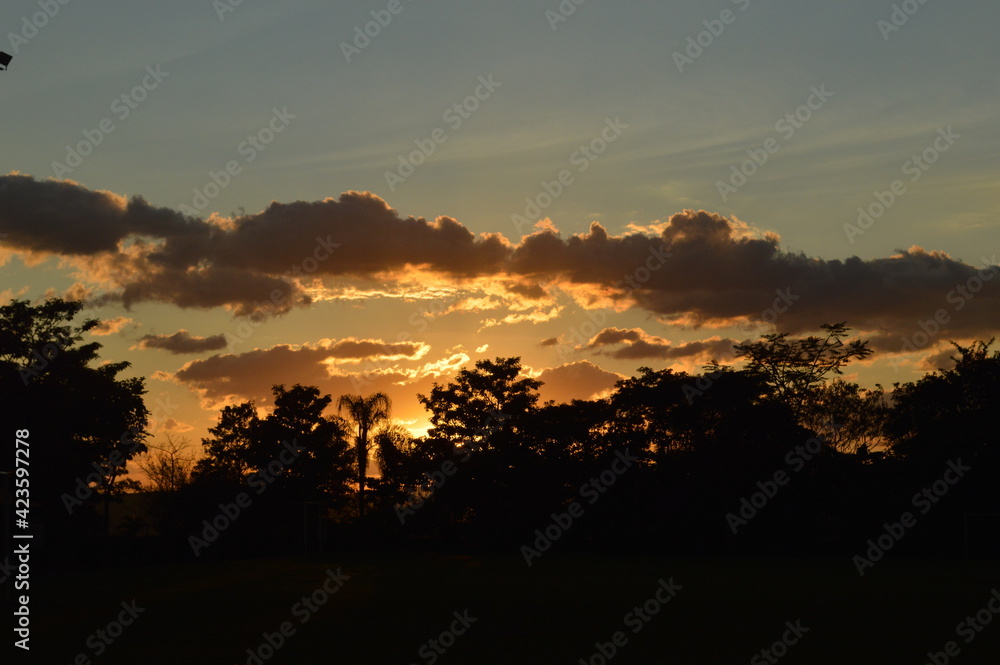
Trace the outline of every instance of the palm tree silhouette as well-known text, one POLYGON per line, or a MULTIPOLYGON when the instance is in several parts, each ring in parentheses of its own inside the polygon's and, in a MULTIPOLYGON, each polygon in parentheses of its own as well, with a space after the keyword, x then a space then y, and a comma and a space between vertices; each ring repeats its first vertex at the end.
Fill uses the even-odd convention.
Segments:
POLYGON ((366 397, 359 395, 344 395, 339 398, 338 405, 338 413, 346 411, 347 421, 357 429, 355 438, 357 458, 358 505, 358 515, 359 521, 363 519, 365 502, 364 498, 370 436, 373 429, 381 423, 389 423, 391 408, 391 399, 384 392, 376 392, 366 397))

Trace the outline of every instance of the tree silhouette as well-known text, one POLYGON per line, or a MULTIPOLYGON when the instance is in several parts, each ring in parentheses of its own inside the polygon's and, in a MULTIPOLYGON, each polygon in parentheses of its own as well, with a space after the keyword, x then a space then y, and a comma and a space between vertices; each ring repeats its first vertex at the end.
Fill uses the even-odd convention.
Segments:
POLYGON ((260 423, 259 433, 261 454, 267 459, 266 464, 271 464, 291 444, 297 451, 295 461, 283 465, 277 485, 281 487, 289 499, 297 502, 304 501, 339 500, 345 495, 349 472, 349 451, 343 422, 337 418, 322 415, 332 402, 331 395, 322 395, 317 387, 297 384, 286 390, 283 385, 273 386, 275 408, 273 412, 260 423))
POLYGON ((260 460, 254 459, 254 443, 259 424, 256 408, 252 400, 236 405, 229 405, 222 409, 218 424, 208 430, 212 437, 201 440, 207 455, 196 463, 193 472, 194 479, 222 481, 232 483, 239 483, 258 466, 260 460))
POLYGON ((840 452, 868 456, 884 445, 886 439, 884 430, 889 408, 883 388, 878 384, 872 389, 866 389, 855 383, 838 379, 817 388, 813 394, 813 400, 800 414, 801 424, 822 435, 829 446, 840 452))
POLYGON ((297 384, 289 389, 279 384, 272 387, 275 407, 272 413, 263 419, 258 417, 254 403, 250 401, 222 409, 219 424, 209 430, 213 437, 203 440, 206 456, 195 465, 194 479, 206 484, 243 484, 250 475, 259 473, 280 462, 280 470, 273 484, 281 488, 286 500, 303 501, 336 500, 344 494, 348 468, 347 450, 342 423, 338 418, 322 415, 332 401, 329 395, 321 396, 319 388, 297 384), (292 462, 281 462, 279 458, 288 459, 288 445, 297 448, 292 462))
POLYGON ((866 341, 855 340, 845 345, 844 340, 850 331, 845 322, 820 326, 827 332, 825 336, 810 336, 789 340, 789 333, 774 333, 761 336, 762 340, 733 346, 738 357, 745 357, 748 361, 746 371, 761 375, 774 390, 775 396, 790 405, 797 415, 801 415, 805 405, 813 399, 815 391, 823 382, 828 374, 842 374, 842 368, 853 359, 864 359, 873 353, 866 341))
POLYGON ((342 395, 338 402, 338 412, 346 412, 347 421, 355 428, 355 444, 357 467, 358 498, 357 503, 359 521, 364 518, 365 492, 368 457, 368 448, 373 431, 380 423, 389 423, 391 410, 391 400, 385 393, 377 392, 366 397, 359 395, 342 395))
POLYGON ((160 445, 147 444, 148 451, 135 459, 138 468, 148 477, 148 485, 153 491, 162 492, 177 492, 191 481, 191 474, 194 464, 194 459, 190 452, 188 440, 182 438, 179 442, 169 432, 165 437, 166 441, 160 445))
MULTIPOLYGON (((145 450, 148 411, 143 402, 144 378, 118 378, 131 364, 127 362, 110 362, 97 366, 101 344, 94 342, 82 344, 83 334, 97 327, 98 319, 88 319, 78 326, 72 323, 83 308, 83 303, 53 298, 33 307, 27 300, 16 300, 0 308, 0 403, 0 424, 5 432, 30 429, 30 440, 44 443, 44 453, 32 458, 32 503, 41 506, 38 516, 57 532, 60 526, 76 528, 68 518, 96 492, 104 496, 106 523, 111 497, 126 487, 127 462, 145 450)), ((5 469, 13 461, 2 463, 5 469)))
POLYGON ((527 416, 536 410, 538 398, 537 390, 543 382, 529 378, 518 378, 521 372, 520 357, 477 361, 474 370, 462 369, 453 381, 444 386, 435 383, 429 395, 418 395, 418 399, 431 413, 432 429, 428 432, 429 437, 445 440, 455 447, 473 451, 497 448, 504 440, 515 443, 527 416))
POLYGON ((967 461, 984 456, 999 459, 1000 455, 996 445, 996 410, 1000 400, 1000 351, 989 352, 992 340, 978 341, 967 347, 951 342, 960 355, 951 357, 955 362, 954 368, 930 373, 914 383, 896 384, 892 395, 894 404, 888 428, 894 440, 893 450, 896 455, 908 460, 935 463, 963 454, 967 461))

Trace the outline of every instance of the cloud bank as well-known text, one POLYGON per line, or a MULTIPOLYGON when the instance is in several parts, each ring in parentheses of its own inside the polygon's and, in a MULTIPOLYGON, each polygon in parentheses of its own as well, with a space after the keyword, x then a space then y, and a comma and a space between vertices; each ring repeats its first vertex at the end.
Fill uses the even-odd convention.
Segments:
MULTIPOLYGON (((988 337, 1000 327, 1000 272, 994 247, 967 262, 915 246, 885 258, 829 260, 782 251, 776 234, 758 232, 736 219, 689 209, 614 237, 596 222, 588 232, 563 238, 551 224, 513 242, 498 233, 475 234, 453 218, 403 217, 377 195, 348 191, 336 199, 272 204, 259 213, 233 218, 194 219, 150 203, 64 181, 37 181, 27 175, 0 176, 0 233, 6 233, 2 248, 32 262, 55 256, 78 269, 77 293, 89 293, 96 302, 163 302, 190 308, 227 307, 239 316, 268 307, 272 314, 308 306, 317 298, 334 299, 358 281, 395 283, 427 278, 463 290, 487 281, 522 303, 506 316, 492 316, 486 325, 545 320, 559 313, 550 307, 525 314, 524 308, 542 306, 555 290, 563 290, 584 307, 638 308, 671 325, 718 328, 758 321, 795 333, 815 330, 823 322, 847 321, 856 330, 881 333, 879 348, 898 351, 906 341, 918 348, 944 338, 988 337)), ((622 358, 661 357, 685 353, 686 347, 667 347, 662 339, 622 338, 610 353, 622 358)))

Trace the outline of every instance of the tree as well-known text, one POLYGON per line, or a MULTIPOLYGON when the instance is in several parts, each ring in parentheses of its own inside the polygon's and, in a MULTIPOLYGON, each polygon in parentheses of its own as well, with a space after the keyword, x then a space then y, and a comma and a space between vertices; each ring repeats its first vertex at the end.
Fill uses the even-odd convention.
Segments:
POLYGON ((655 371, 648 367, 639 367, 637 376, 617 381, 610 402, 613 414, 610 425, 613 435, 621 444, 639 450, 657 454, 684 447, 687 443, 674 424, 677 408, 687 401, 685 390, 697 390, 695 378, 684 373, 676 373, 671 369, 655 371))
POLYGON ((429 395, 418 395, 418 399, 431 413, 432 426, 422 446, 448 450, 462 470, 434 492, 436 511, 461 528, 481 529, 484 537, 502 540, 518 522, 547 504, 550 476, 544 475, 540 457, 533 448, 531 433, 532 423, 537 414, 538 389, 542 382, 521 376, 520 357, 478 361, 473 369, 462 368, 451 383, 444 386, 435 383, 429 395))
MULTIPOLYGON (((166 538, 178 537, 183 530, 184 519, 187 506, 187 490, 190 486, 194 461, 188 439, 177 440, 169 433, 165 436, 166 442, 158 445, 149 444, 147 452, 135 458, 136 464, 149 479, 141 486, 150 491, 143 496, 157 534, 166 538)), ((125 522, 133 536, 148 526, 143 517, 134 516, 125 522)))
POLYGON ((219 423, 208 431, 214 436, 203 440, 206 455, 195 467, 194 476, 199 482, 243 484, 254 475, 267 471, 267 477, 274 479, 267 486, 277 486, 286 500, 305 501, 338 500, 346 491, 348 460, 348 448, 342 422, 337 418, 322 415, 333 399, 328 395, 321 395, 318 387, 297 385, 287 389, 282 385, 273 385, 274 411, 261 420, 252 401, 226 407, 221 411, 219 423))
POLYGON ((358 520, 364 519, 365 493, 368 459, 368 448, 373 431, 380 423, 389 423, 391 410, 391 400, 385 393, 377 392, 366 397, 359 395, 342 395, 338 402, 338 412, 346 412, 347 420, 355 429, 355 445, 357 466, 356 470, 358 487, 358 520))
MULTIPOLYGON (((34 307, 28 300, 16 300, 0 308, 0 425, 6 433, 22 431, 36 454, 31 456, 33 513, 36 522, 46 522, 55 541, 85 524, 81 519, 71 518, 94 494, 104 495, 106 525, 111 497, 126 487, 127 462, 144 451, 148 413, 142 398, 146 391, 143 377, 119 378, 120 374, 130 367, 129 362, 107 362, 98 366, 100 343, 82 343, 84 334, 98 326, 98 319, 86 319, 80 324, 72 323, 84 307, 82 302, 51 298, 34 307)), ((13 465, 12 458, 1 463, 6 471, 13 465)))
POLYGON ((978 341, 967 347, 951 342, 960 355, 951 357, 956 362, 953 368, 926 375, 914 383, 896 384, 892 394, 893 405, 888 426, 894 454, 905 459, 935 464, 961 456, 966 461, 990 458, 992 464, 1000 461, 1000 452, 996 445, 996 410, 1000 400, 1000 351, 989 352, 992 340, 978 341))
POLYGON ((190 452, 190 442, 186 439, 182 439, 178 442, 169 432, 165 437, 165 443, 158 445, 149 444, 147 452, 136 458, 136 463, 139 468, 148 477, 148 487, 157 492, 176 492, 189 483, 194 463, 194 459, 190 452))
POLYGON ((405 428, 396 425, 384 427, 373 438, 376 459, 382 479, 390 479, 394 481, 405 482, 411 473, 411 461, 416 452, 415 442, 413 438, 405 428))
POLYGON ((802 411, 801 423, 823 437, 826 443, 833 449, 843 453, 867 455, 885 443, 884 428, 889 409, 882 386, 877 383, 875 389, 866 389, 855 383, 839 379, 815 389, 813 401, 802 411))
POLYGON ((372 438, 375 460, 381 473, 376 483, 372 478, 367 479, 369 488, 375 487, 377 495, 381 504, 391 506, 406 502, 420 487, 426 484, 426 472, 436 466, 431 451, 425 446, 418 446, 416 440, 404 427, 397 425, 391 425, 381 428, 372 438))
POLYGON ((260 461, 254 450, 254 443, 257 439, 260 423, 255 405, 251 400, 240 404, 227 406, 222 409, 218 424, 208 430, 212 437, 201 440, 207 456, 197 462, 193 471, 194 478, 198 480, 213 480, 234 483, 242 483, 245 477, 257 467, 260 461))
POLYGON ((287 497, 299 502, 339 501, 346 494, 350 463, 344 423, 338 418, 322 415, 332 402, 331 395, 322 395, 317 387, 297 384, 287 390, 282 384, 273 386, 275 408, 271 414, 260 423, 259 431, 260 469, 276 460, 283 463, 279 479, 275 484, 281 486, 287 497), (297 451, 292 462, 285 463, 289 445, 297 451))
POLYGON ((432 429, 427 433, 430 438, 445 440, 455 447, 471 451, 495 449, 505 443, 514 443, 522 430, 528 415, 535 411, 538 398, 537 390, 543 382, 529 378, 518 378, 521 372, 520 357, 477 361, 474 370, 461 369, 454 381, 445 386, 435 383, 429 395, 418 395, 418 399, 431 413, 432 429))
POLYGON ((773 389, 775 397, 787 403, 797 415, 801 415, 804 407, 814 396, 815 392, 829 374, 842 374, 842 368, 853 359, 864 359, 873 353, 866 341, 855 340, 849 343, 843 343, 850 329, 843 323, 821 325, 826 336, 812 336, 796 339, 789 339, 789 333, 774 333, 761 336, 762 340, 734 346, 737 357, 744 357, 748 360, 746 371, 761 375, 773 389))

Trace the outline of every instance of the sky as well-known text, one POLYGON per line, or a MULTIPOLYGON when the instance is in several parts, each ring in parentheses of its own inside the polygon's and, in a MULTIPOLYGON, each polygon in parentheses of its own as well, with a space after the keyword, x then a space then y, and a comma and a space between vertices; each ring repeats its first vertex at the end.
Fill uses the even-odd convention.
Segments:
POLYGON ((543 401, 599 397, 642 366, 696 372, 711 359, 732 364, 732 344, 770 332, 815 333, 822 324, 844 321, 877 352, 846 375, 866 386, 912 380, 949 362, 950 340, 990 339, 1000 326, 997 130, 1000 7, 985 0, 807 3, 758 0, 473 2, 404 0, 361 2, 223 0, 182 3, 7 0, 0 9, 0 49, 14 57, 0 77, 4 119, 0 147, 0 302, 56 296, 84 299, 105 361, 131 361, 127 375, 146 377, 155 440, 170 432, 198 443, 225 405, 252 400, 266 413, 273 383, 318 385, 324 394, 388 392, 398 422, 421 434, 428 416, 415 397, 479 360, 520 355, 526 373, 543 381, 543 401))

